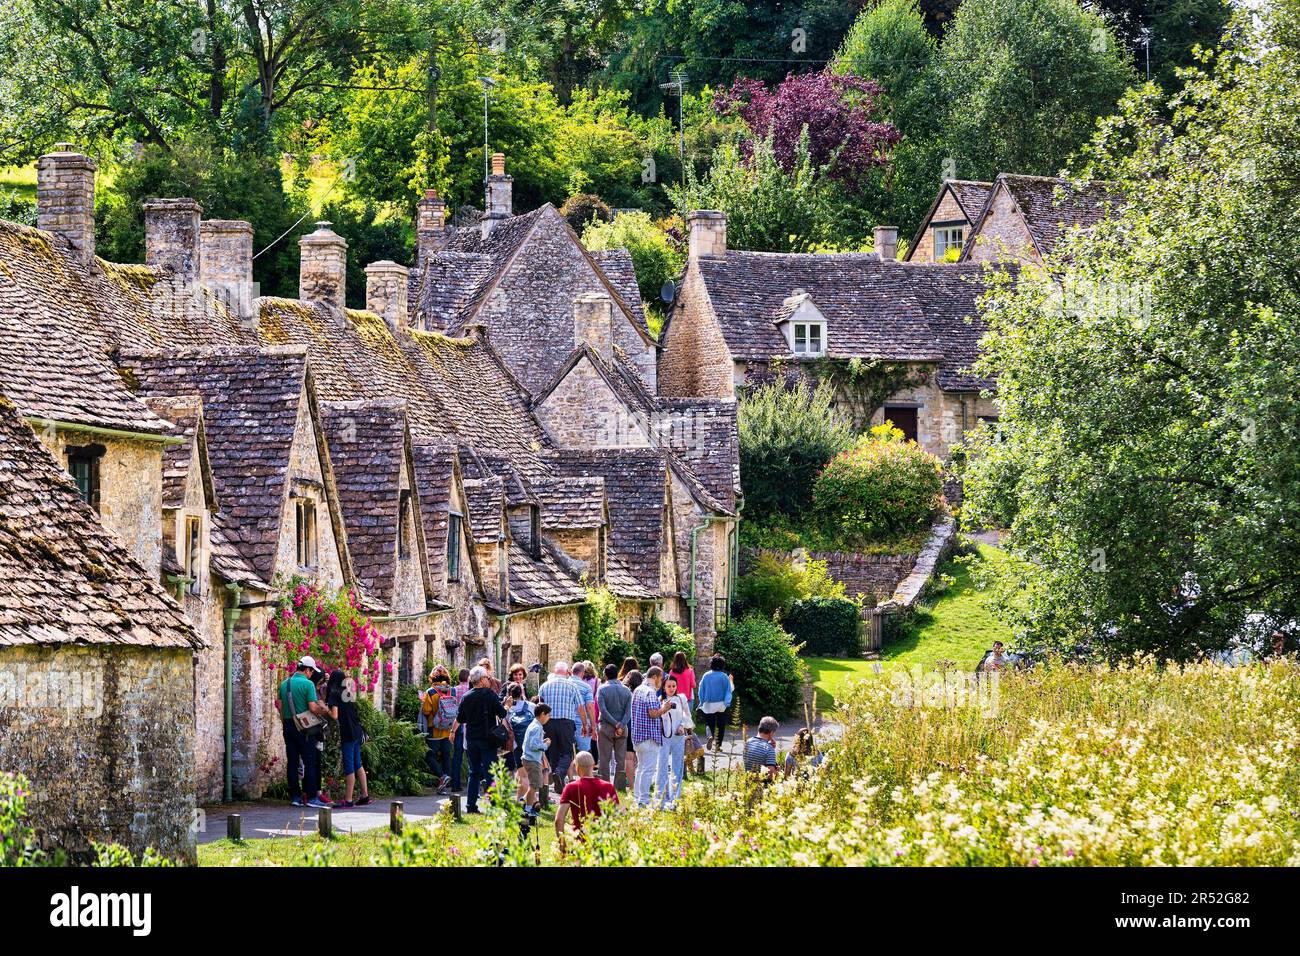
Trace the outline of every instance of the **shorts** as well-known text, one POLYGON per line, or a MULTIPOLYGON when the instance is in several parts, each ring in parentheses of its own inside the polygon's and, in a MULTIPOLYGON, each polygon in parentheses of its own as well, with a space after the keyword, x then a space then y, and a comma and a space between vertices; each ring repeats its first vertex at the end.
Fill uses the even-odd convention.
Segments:
POLYGON ((360 740, 348 742, 348 741, 341 742, 341 747, 343 770, 345 776, 356 772, 362 768, 361 752, 362 744, 360 740))
POLYGON ((540 761, 523 760, 522 765, 526 773, 528 782, 529 788, 535 790, 539 790, 543 789, 543 769, 540 761))

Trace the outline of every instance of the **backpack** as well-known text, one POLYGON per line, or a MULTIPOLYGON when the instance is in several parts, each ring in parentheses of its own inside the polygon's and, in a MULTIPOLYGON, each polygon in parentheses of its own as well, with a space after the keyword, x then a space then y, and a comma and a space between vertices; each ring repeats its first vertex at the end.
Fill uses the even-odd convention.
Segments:
POLYGON ((515 740, 520 744, 522 744, 525 732, 534 719, 533 714, 527 710, 517 711, 512 710, 509 715, 509 721, 515 740))
POLYGON ((422 711, 431 730, 446 731, 451 728, 456 719, 459 707, 459 703, 452 692, 442 693, 432 688, 425 695, 422 705, 422 711))

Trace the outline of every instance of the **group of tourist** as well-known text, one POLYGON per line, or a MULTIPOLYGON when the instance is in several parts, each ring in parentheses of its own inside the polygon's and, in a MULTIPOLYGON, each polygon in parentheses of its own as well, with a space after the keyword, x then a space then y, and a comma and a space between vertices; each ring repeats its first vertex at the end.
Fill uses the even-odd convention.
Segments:
MULTIPOLYGON (((494 765, 500 759, 515 782, 515 797, 534 821, 541 808, 543 788, 552 787, 558 796, 555 830, 562 839, 566 826, 580 831, 584 819, 601 814, 601 805, 630 784, 635 804, 674 810, 690 765, 723 748, 735 686, 722 655, 714 655, 700 680, 684 653, 676 652, 666 668, 661 654, 653 654, 644 673, 634 657, 604 667, 600 677, 591 661, 557 662, 531 698, 526 691, 529 669, 518 663, 510 666, 504 684, 494 676, 492 662, 485 658, 453 675, 444 665, 435 665, 419 698, 418 728, 427 743, 425 758, 438 792, 462 790, 462 772, 468 764, 465 814, 480 814, 479 798, 493 783, 494 765)), ((355 704, 355 685, 342 669, 326 675, 311 657, 303 657, 279 691, 287 759, 290 797, 295 806, 334 806, 320 790, 320 761, 327 718, 337 724, 346 786, 345 808, 370 804, 360 747, 365 738, 355 704)), ((744 769, 767 781, 779 776, 775 718, 765 716, 743 748, 744 769)), ((786 776, 796 772, 802 760, 819 761, 810 729, 801 731, 783 767, 786 776)))

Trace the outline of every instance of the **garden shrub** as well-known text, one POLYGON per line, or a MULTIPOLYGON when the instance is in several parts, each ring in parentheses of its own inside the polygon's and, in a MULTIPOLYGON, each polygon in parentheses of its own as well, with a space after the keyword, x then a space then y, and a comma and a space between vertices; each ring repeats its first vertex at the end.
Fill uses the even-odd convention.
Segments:
POLYGON ((802 653, 814 656, 861 656, 862 648, 860 606, 852 601, 840 598, 814 597, 795 601, 781 622, 795 641, 803 645, 802 653))
POLYGON ((726 659, 727 670, 732 673, 735 683, 735 694, 739 702, 741 720, 753 725, 764 715, 782 719, 794 714, 801 706, 803 682, 806 670, 790 635, 771 619, 757 614, 748 614, 717 635, 716 648, 726 659))
POLYGON ((35 834, 26 822, 27 798, 30 792, 29 783, 25 776, 8 772, 0 772, 0 866, 8 867, 25 866, 42 866, 47 864, 47 856, 39 847, 35 834))
POLYGON ((942 466, 940 461, 913 442, 904 441, 897 429, 880 426, 831 459, 816 480, 813 493, 815 512, 828 531, 839 534, 847 545, 860 541, 888 540, 914 531, 925 524, 942 506, 942 466))
POLYGON ((678 279, 684 269, 686 257, 684 248, 666 229, 664 224, 656 223, 647 212, 623 212, 611 221, 602 222, 598 220, 588 225, 582 235, 583 246, 592 251, 626 249, 633 260, 640 293, 644 302, 651 305, 659 302, 661 289, 666 281, 678 279))
POLYGON ((608 223, 612 217, 611 209, 599 196, 586 193, 570 195, 558 210, 574 230, 580 234, 592 222, 608 223))
POLYGON ((696 654, 696 645, 691 633, 678 624, 664 621, 655 615, 643 621, 635 645, 636 649, 634 655, 641 666, 647 669, 650 656, 656 652, 662 654, 666 667, 670 665, 676 652, 680 651, 684 653, 689 664, 694 665, 696 654))
POLYGON ((846 598, 844 586, 830 578, 826 561, 806 560, 802 569, 796 567, 792 558, 762 551, 757 557, 752 568, 738 578, 736 589, 736 614, 740 616, 747 612, 754 612, 769 618, 787 612, 795 601, 815 597, 846 598))
POLYGON ((617 599, 607 588, 588 588, 586 602, 578 608, 579 623, 578 644, 580 658, 597 662, 607 661, 612 644, 619 641, 617 607, 617 599))
POLYGON ((620 638, 609 644, 605 652, 603 661, 592 657, 593 662, 598 664, 602 669, 604 665, 612 663, 621 666, 626 657, 635 657, 637 653, 636 645, 620 638))
POLYGON ((402 683, 398 688, 394 708, 394 715, 395 719, 417 724, 420 708, 420 694, 424 687, 413 684, 402 683))
POLYGON ((806 513, 812 504, 814 483, 819 472, 833 456, 853 445, 853 432, 832 407, 832 389, 824 384, 814 389, 803 382, 791 389, 779 381, 759 387, 740 401, 738 411, 740 471, 746 499, 746 518, 762 522, 776 513, 798 516, 806 513))
POLYGON ((384 711, 377 709, 366 699, 360 698, 357 703, 360 718, 364 729, 369 738, 363 746, 363 762, 367 772, 371 792, 386 795, 412 795, 421 793, 426 766, 424 758, 427 747, 413 723, 389 717, 384 711))

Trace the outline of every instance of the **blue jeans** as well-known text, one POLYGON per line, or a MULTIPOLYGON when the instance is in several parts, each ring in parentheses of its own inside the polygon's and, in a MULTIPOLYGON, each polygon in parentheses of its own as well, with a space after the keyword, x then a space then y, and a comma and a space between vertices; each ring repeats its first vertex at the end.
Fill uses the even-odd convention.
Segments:
POLYGON ((438 739, 426 738, 427 747, 426 762, 435 778, 440 779, 444 776, 450 776, 452 753, 452 742, 451 737, 438 739))
POLYGON ((465 748, 464 731, 463 727, 458 729, 454 736, 453 749, 449 774, 451 778, 451 790, 459 790, 461 786, 461 777, 465 748))
POLYGON ((469 762, 469 772, 467 802, 467 812, 474 812, 478 810, 477 802, 480 791, 486 792, 493 782, 492 766, 496 758, 497 744, 492 740, 483 741, 469 740, 466 744, 466 752, 469 762))
POLYGON ((657 784, 658 806, 673 806, 679 797, 684 776, 685 758, 685 736, 675 735, 664 739, 663 748, 660 757, 657 784))
POLYGON ((289 719, 282 722, 286 756, 287 781, 291 800, 302 798, 309 801, 318 795, 320 783, 320 752, 316 747, 317 739, 308 737, 298 730, 293 721, 289 719), (305 770, 303 781, 300 787, 298 772, 300 759, 305 770))
POLYGON ((362 767, 361 750, 362 744, 361 740, 341 742, 341 751, 343 770, 345 776, 356 773, 362 767))

